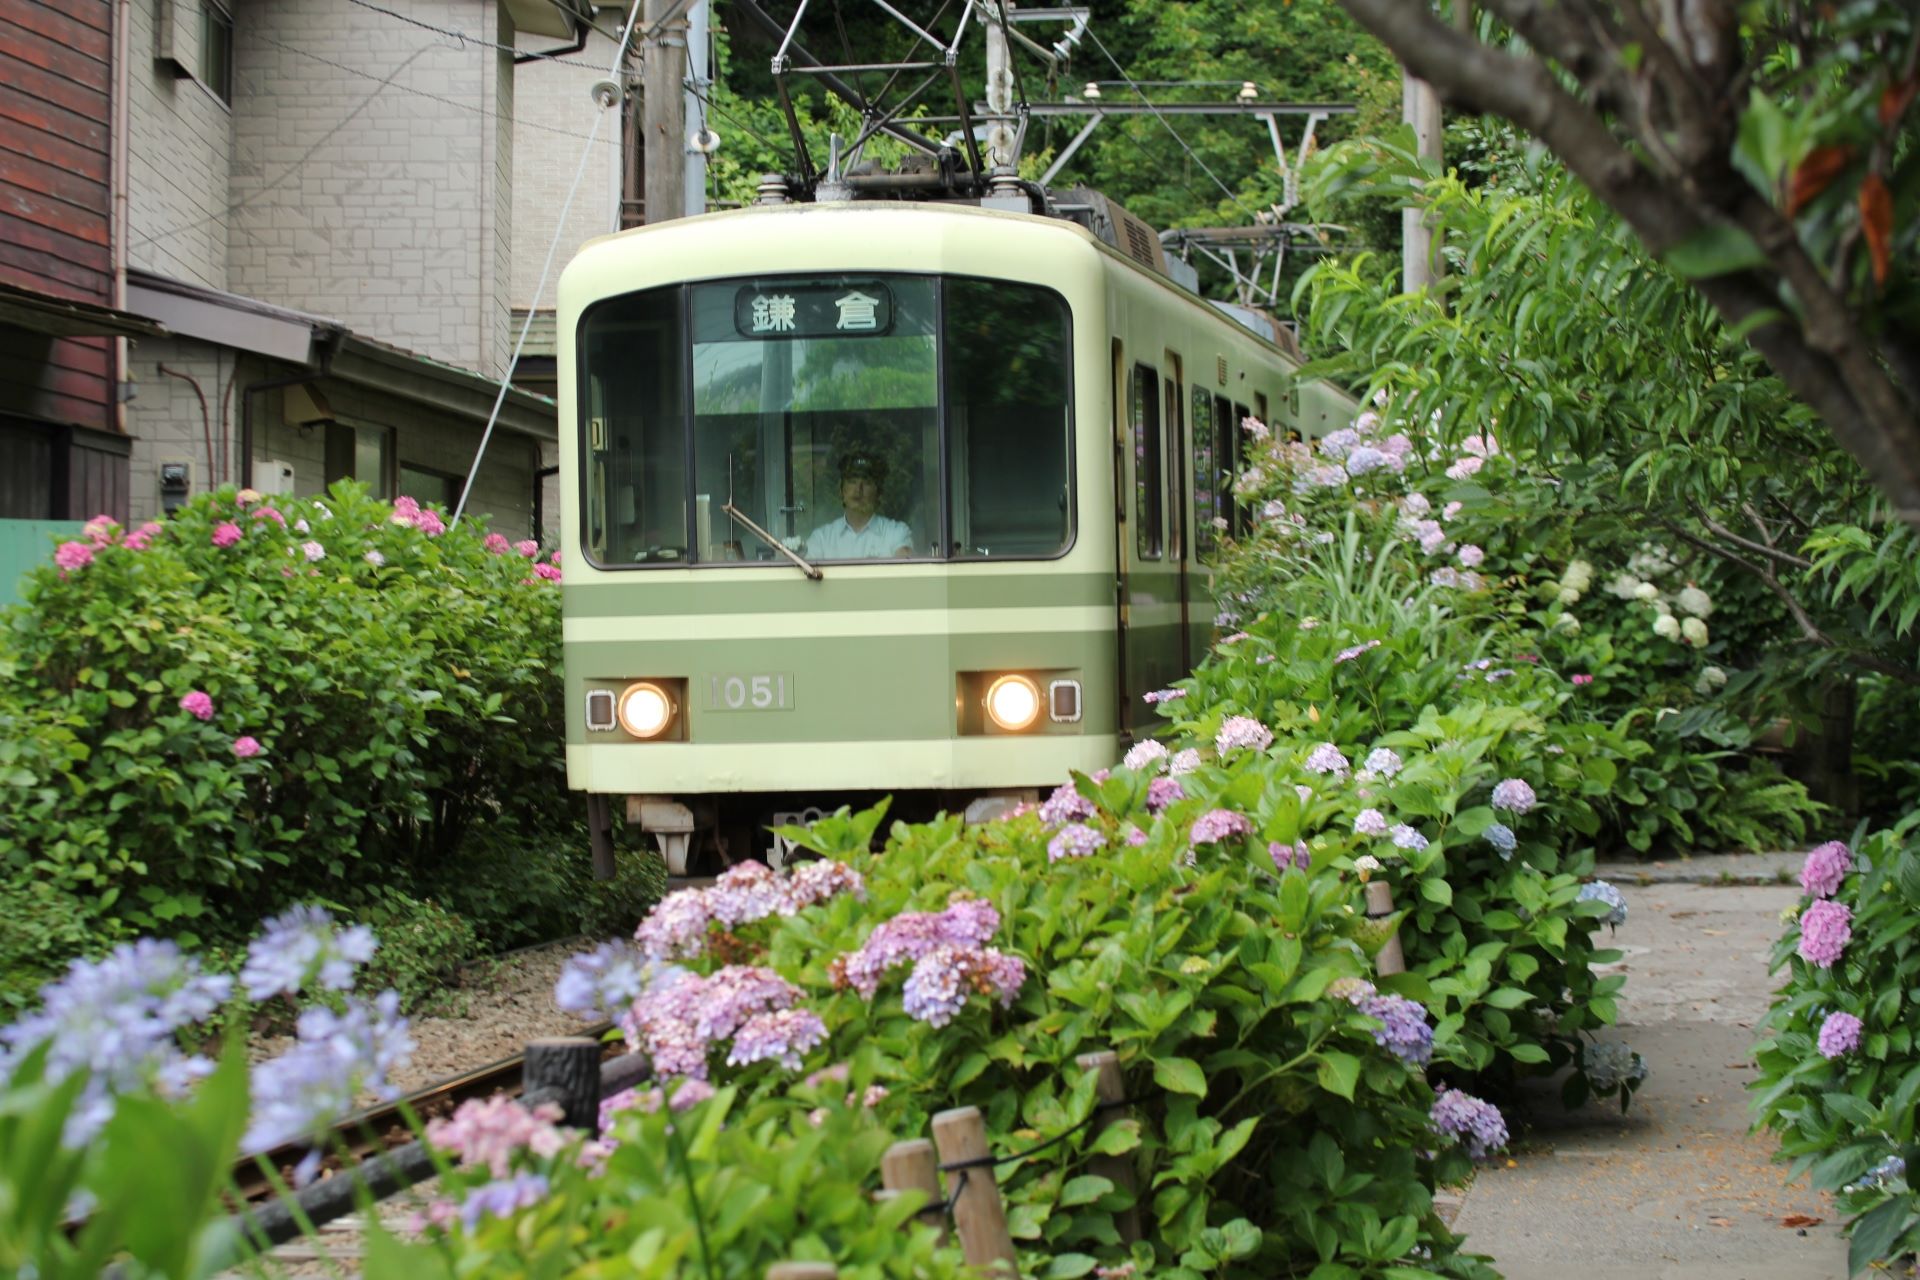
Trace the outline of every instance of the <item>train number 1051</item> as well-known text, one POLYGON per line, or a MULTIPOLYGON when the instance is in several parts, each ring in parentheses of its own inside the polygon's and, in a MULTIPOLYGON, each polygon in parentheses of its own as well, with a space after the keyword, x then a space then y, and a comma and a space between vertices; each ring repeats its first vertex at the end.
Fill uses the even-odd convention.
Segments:
POLYGON ((708 679, 708 711, 776 711, 792 709, 792 681, 790 673, 767 673, 711 674, 708 679))

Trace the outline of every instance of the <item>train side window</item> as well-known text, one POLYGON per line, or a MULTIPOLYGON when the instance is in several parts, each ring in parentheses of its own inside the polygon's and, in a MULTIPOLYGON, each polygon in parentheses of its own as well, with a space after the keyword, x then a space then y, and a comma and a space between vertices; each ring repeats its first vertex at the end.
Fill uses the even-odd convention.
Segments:
MULTIPOLYGON (((1236 462, 1243 460, 1248 451, 1243 445, 1245 434, 1242 424, 1252 414, 1247 405, 1235 401, 1229 430, 1236 442, 1236 462)), ((1242 533, 1252 525, 1251 509, 1245 502, 1236 502, 1235 529, 1242 533)))
POLYGON ((1130 409, 1134 438, 1136 553, 1141 560, 1159 560, 1163 554, 1162 512, 1164 490, 1158 372, 1150 366, 1136 363, 1131 382, 1130 409))
POLYGON ((1218 541, 1219 527, 1213 522, 1224 512, 1218 501, 1223 491, 1215 463, 1215 444, 1212 420, 1212 397, 1205 389, 1196 387, 1192 390, 1189 417, 1191 437, 1191 463, 1196 553, 1200 560, 1209 562, 1218 541))
POLYGON ((1255 392, 1254 416, 1263 424, 1271 428, 1275 425, 1269 417, 1269 404, 1267 396, 1263 393, 1255 392))
POLYGON ((1166 471, 1164 492, 1168 495, 1167 518, 1167 548, 1169 557, 1176 561, 1185 558, 1187 541, 1185 525, 1187 501, 1184 485, 1184 460, 1182 453, 1181 415, 1183 404, 1180 361, 1178 357, 1168 352, 1168 376, 1165 382, 1164 454, 1166 471))
POLYGON ((1056 555, 1070 545, 1073 536, 1070 457, 1072 433, 1070 316, 1064 299, 1049 290, 1010 282, 949 278, 943 282, 942 333, 947 421, 952 554, 960 558, 1056 555))
POLYGON ((685 344, 681 288, 671 287, 625 295, 594 307, 581 322, 580 341, 583 360, 580 431, 583 474, 582 532, 589 560, 606 565, 685 563, 687 555, 685 344))
POLYGON ((1225 397, 1216 395, 1213 400, 1213 419, 1215 446, 1215 473, 1218 478, 1219 514, 1228 521, 1229 532, 1236 537, 1246 528, 1239 503, 1234 499, 1234 486, 1239 470, 1239 432, 1230 401, 1225 397))

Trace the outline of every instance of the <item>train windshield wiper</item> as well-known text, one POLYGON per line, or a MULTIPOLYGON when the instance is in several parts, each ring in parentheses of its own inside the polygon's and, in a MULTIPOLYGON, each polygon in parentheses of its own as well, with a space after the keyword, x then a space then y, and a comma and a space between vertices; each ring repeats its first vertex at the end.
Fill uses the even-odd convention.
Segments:
POLYGON ((764 543, 799 568, 809 579, 820 580, 824 577, 822 570, 800 555, 741 511, 730 500, 721 506, 724 512, 746 528, 764 543))

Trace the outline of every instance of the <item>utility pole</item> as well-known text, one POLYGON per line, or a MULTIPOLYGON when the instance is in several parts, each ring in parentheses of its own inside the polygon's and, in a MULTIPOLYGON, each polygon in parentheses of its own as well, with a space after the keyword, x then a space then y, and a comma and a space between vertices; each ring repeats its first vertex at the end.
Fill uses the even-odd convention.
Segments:
POLYGON ((674 13, 676 0, 644 0, 642 62, 642 145, 644 156, 644 209, 647 223, 663 222, 684 215, 687 140, 684 89, 687 60, 687 26, 685 17, 674 13))
MULTIPOLYGON (((696 0, 688 7, 688 66, 683 103, 684 121, 707 120, 699 96, 712 86, 708 77, 710 40, 710 0, 696 0)), ((704 123, 698 133, 683 146, 685 163, 684 190, 684 212, 688 217, 706 213, 707 154, 719 143, 709 124, 704 123)))
MULTIPOLYGON (((1411 75, 1403 66, 1403 121, 1413 127, 1419 157, 1439 163, 1441 157, 1442 121, 1437 92, 1432 85, 1411 75)), ((1411 205, 1403 209, 1403 291, 1410 292, 1431 285, 1433 278, 1431 229, 1421 208, 1411 205)))
MULTIPOLYGON (((993 5, 989 4, 983 7, 981 16, 985 29, 986 77, 986 103, 990 113, 1001 118, 994 121, 987 134, 988 164, 994 168, 1016 164, 1014 149, 1016 130, 1003 118, 1011 114, 1013 103, 1013 78, 1009 42, 993 5)), ((1006 0, 1006 8, 1010 13, 1015 7, 1013 0, 1006 0)))

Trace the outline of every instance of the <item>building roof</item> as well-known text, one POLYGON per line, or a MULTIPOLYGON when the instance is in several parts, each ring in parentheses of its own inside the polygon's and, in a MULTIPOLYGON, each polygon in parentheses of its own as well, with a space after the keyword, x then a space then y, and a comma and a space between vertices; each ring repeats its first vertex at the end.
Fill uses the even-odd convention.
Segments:
MULTIPOLYGON (((484 425, 501 393, 497 379, 353 332, 343 322, 135 269, 128 272, 128 307, 132 312, 159 322, 166 332, 305 367, 332 378, 470 418, 484 425)), ((549 441, 556 439, 556 406, 553 400, 511 385, 500 403, 499 428, 549 441)))
POLYGON ((0 324, 58 337, 109 336, 166 336, 167 331, 163 326, 137 315, 92 303, 60 298, 0 281, 0 324))

